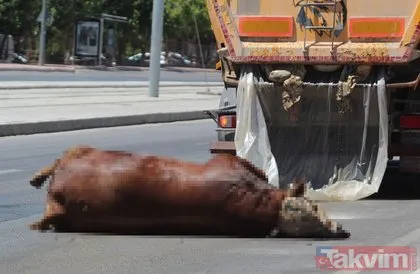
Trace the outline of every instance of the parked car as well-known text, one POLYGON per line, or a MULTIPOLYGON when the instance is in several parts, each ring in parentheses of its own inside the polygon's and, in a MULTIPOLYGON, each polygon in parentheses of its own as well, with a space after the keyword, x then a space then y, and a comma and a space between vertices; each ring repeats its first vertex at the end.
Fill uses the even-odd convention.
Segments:
POLYGON ((13 53, 13 58, 12 63, 27 64, 28 62, 28 57, 22 54, 16 53, 17 52, 13 53))
MULTIPOLYGON (((127 57, 128 64, 126 65, 133 65, 144 66, 148 66, 150 63, 150 52, 146 52, 144 53, 138 53, 134 55, 127 57)), ((161 66, 163 66, 167 65, 167 61, 165 55, 166 54, 165 52, 161 52, 160 58, 160 62, 161 66)))
POLYGON ((169 65, 178 66, 187 66, 189 67, 193 65, 193 64, 192 60, 188 57, 179 53, 175 52, 169 52, 168 55, 168 63, 169 65))

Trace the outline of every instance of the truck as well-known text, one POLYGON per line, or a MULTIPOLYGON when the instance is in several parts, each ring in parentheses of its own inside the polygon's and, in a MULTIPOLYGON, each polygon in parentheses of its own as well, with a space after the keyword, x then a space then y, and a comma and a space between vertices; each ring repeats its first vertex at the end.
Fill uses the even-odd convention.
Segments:
POLYGON ((344 201, 363 199, 377 192, 390 160, 399 158, 398 167, 401 172, 420 173, 420 0, 406 0, 401 2, 390 0, 206 0, 211 25, 217 44, 220 59, 216 69, 220 70, 224 86, 219 109, 206 112, 216 123, 217 139, 210 146, 210 153, 231 153, 247 159, 267 174, 269 183, 286 189, 293 180, 305 180, 307 184, 307 196, 315 200, 344 201))

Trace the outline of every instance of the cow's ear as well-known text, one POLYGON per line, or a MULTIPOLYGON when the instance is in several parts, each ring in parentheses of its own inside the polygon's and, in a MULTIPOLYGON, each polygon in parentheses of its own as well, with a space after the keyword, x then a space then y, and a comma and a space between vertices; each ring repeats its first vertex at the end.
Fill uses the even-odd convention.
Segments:
POLYGON ((304 197, 306 192, 306 184, 307 182, 305 178, 303 178, 299 180, 294 180, 291 187, 289 196, 294 197, 304 197))

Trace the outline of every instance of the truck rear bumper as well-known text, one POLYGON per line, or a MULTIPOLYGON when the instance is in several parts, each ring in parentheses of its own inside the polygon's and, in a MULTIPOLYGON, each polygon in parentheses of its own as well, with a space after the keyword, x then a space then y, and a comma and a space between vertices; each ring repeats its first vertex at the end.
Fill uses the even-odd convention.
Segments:
POLYGON ((283 43, 268 43, 242 42, 241 55, 236 54, 232 49, 229 58, 232 62, 240 64, 247 63, 261 64, 282 63, 322 64, 370 64, 368 65, 377 64, 405 64, 411 61, 414 53, 412 48, 405 49, 396 45, 392 47, 395 43, 390 44, 378 43, 346 43, 336 46, 333 55, 328 45, 332 43, 316 43, 322 45, 311 46, 309 54, 302 51, 304 47, 303 42, 283 43))
POLYGON ((210 147, 210 151, 212 154, 219 153, 226 153, 234 155, 236 155, 236 150, 234 141, 215 141, 211 143, 210 147))

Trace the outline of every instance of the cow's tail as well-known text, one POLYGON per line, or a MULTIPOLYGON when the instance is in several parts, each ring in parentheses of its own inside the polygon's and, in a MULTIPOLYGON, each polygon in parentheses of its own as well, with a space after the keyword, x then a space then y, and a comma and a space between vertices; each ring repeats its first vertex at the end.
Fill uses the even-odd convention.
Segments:
POLYGON ((43 168, 34 175, 30 181, 30 185, 38 189, 42 187, 48 178, 53 175, 57 167, 65 158, 69 159, 70 158, 76 158, 80 157, 93 150, 93 148, 85 146, 76 146, 65 151, 63 156, 59 159, 55 160, 54 164, 51 165, 43 168))

